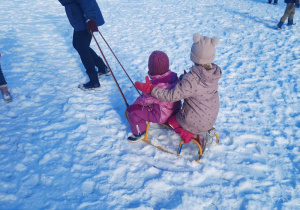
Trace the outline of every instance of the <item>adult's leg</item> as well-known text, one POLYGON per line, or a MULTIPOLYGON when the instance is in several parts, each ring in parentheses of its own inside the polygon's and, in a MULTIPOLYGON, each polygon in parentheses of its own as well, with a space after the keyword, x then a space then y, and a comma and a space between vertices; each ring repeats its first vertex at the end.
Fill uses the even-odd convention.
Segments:
POLYGON ((7 83, 4 76, 2 72, 1 65, 0 67, 0 87, 2 85, 6 85, 7 83))
POLYGON ((105 73, 105 70, 106 66, 104 62, 101 57, 97 55, 95 51, 91 48, 90 47, 90 52, 94 60, 95 64, 95 65, 98 69, 99 72, 104 73, 105 73))
POLYGON ((293 20, 293 18, 295 14, 295 6, 293 6, 288 17, 288 20, 293 20))
POLYGON ((295 12, 294 3, 287 3, 287 4, 284 14, 280 20, 280 22, 284 23, 287 18, 289 17, 292 12, 293 12, 292 16, 293 16, 295 12))
POLYGON ((150 107, 145 107, 139 104, 133 104, 127 108, 127 114, 129 123, 133 134, 136 135, 140 134, 146 131, 147 123, 145 122, 149 122, 158 123, 160 118, 160 112, 159 105, 155 104, 148 106, 150 107))
POLYGON ((96 71, 95 68, 95 64, 90 48, 91 50, 90 45, 92 37, 91 34, 89 34, 87 30, 79 31, 75 31, 74 29, 73 38, 73 46, 77 51, 80 56, 82 62, 86 70, 86 72, 91 82, 95 84, 99 84, 98 76, 96 71))
POLYGON ((2 72, 1 65, 0 66, 0 91, 3 96, 4 100, 8 102, 12 100, 12 98, 9 91, 8 90, 8 86, 6 81, 2 72))

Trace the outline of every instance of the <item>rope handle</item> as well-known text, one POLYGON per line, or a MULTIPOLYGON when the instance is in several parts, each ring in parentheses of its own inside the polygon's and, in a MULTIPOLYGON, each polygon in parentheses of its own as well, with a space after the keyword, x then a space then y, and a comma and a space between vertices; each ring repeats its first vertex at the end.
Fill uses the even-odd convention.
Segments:
MULTIPOLYGON (((112 71, 107 61, 105 56, 104 55, 103 51, 101 49, 99 44, 94 35, 92 31, 90 31, 91 34, 98 47, 100 52, 101 52, 102 57, 103 57, 106 64, 113 77, 114 80, 120 92, 127 107, 129 106, 123 93, 112 71)), ((108 43, 100 31, 98 30, 99 33, 103 40, 106 44, 108 48, 109 48, 111 52, 114 56, 115 58, 118 62, 122 69, 123 70, 130 81, 140 96, 142 95, 139 91, 135 86, 134 83, 121 63, 108 43)))
POLYGON ((103 51, 102 51, 100 46, 94 35, 92 31, 90 31, 91 34, 98 47, 101 54, 104 59, 105 62, 108 68, 111 73, 116 84, 120 92, 127 107, 130 105, 128 104, 124 95, 114 75, 107 61, 105 55, 104 57, 103 51))
POLYGON ((115 58, 118 62, 121 67, 131 82, 132 84, 135 88, 139 94, 140 96, 141 94, 135 86, 133 82, 127 72, 124 68, 123 66, 113 51, 110 46, 107 42, 106 40, 100 31, 98 30, 99 33, 102 38, 110 50, 114 56, 115 58))

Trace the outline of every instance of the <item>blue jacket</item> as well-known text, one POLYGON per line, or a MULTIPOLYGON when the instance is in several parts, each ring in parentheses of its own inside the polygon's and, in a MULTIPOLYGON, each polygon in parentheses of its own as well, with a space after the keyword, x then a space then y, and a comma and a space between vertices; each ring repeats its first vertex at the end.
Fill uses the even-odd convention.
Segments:
POLYGON ((59 1, 65 8, 66 13, 70 23, 76 32, 77 31, 86 30, 87 26, 86 22, 88 19, 96 21, 98 26, 100 26, 104 24, 104 19, 101 12, 96 0, 59 0, 59 1))
POLYGON ((299 0, 285 0, 285 3, 294 3, 299 2, 299 0))

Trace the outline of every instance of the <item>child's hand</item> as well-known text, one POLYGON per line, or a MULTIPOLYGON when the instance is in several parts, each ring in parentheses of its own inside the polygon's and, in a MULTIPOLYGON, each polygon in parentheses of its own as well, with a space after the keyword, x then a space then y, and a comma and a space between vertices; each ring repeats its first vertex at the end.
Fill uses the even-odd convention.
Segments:
POLYGON ((150 80, 148 76, 145 77, 146 83, 136 82, 135 81, 135 86, 136 88, 144 93, 151 93, 152 89, 156 86, 154 85, 150 82, 150 80))

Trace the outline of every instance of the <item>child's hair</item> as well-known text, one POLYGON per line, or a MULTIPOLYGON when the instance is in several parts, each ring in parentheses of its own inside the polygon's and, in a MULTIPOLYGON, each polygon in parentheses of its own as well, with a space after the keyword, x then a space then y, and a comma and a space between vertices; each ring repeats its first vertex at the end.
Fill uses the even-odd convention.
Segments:
POLYGON ((190 58, 191 60, 192 61, 197 64, 204 65, 211 64, 215 58, 215 46, 219 43, 219 39, 216 37, 208 38, 210 37, 200 36, 199 32, 193 35, 193 42, 194 42, 191 48, 190 58))
POLYGON ((202 66, 207 70, 211 70, 212 68, 212 64, 199 64, 195 63, 196 66, 202 66))

